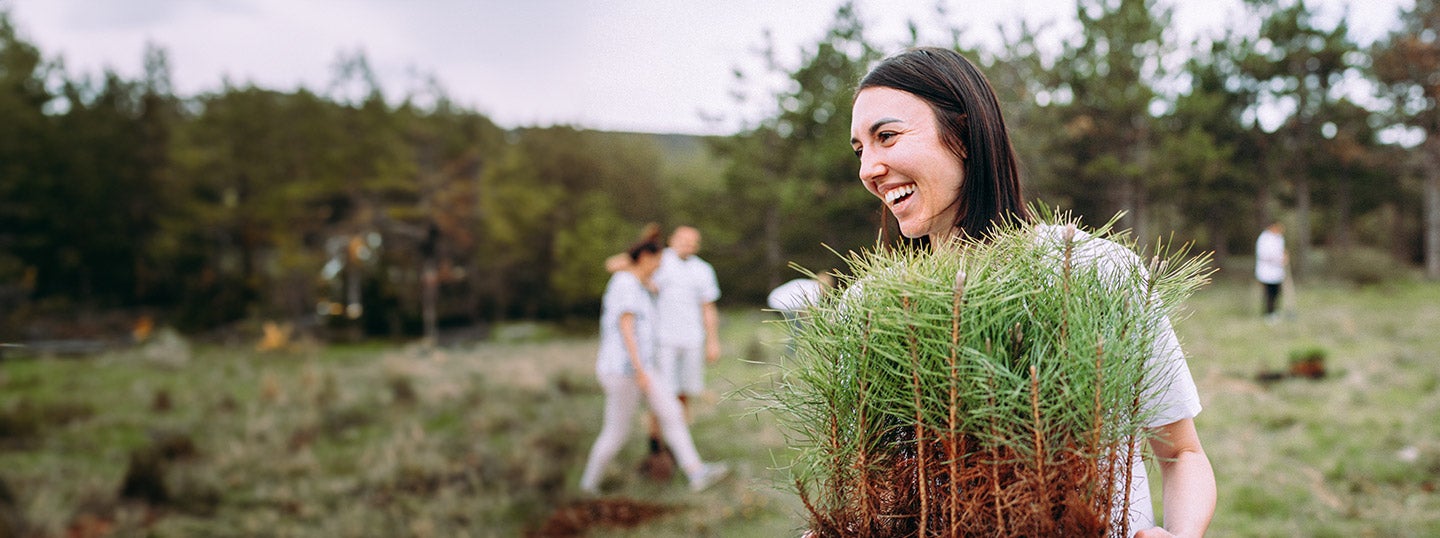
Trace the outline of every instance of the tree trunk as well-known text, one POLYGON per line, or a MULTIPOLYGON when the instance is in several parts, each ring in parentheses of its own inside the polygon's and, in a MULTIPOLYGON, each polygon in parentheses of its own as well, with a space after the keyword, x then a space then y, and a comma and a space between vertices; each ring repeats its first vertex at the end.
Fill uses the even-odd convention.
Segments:
POLYGON ((1351 185, 1347 178, 1342 177, 1337 180, 1336 191, 1336 196, 1333 202, 1335 219, 1330 234, 1330 241, 1337 252, 1347 252, 1353 245, 1353 236, 1351 228, 1351 185))
POLYGON ((1388 238, 1383 246, 1393 259, 1407 263, 1414 258, 1413 252, 1407 248, 1407 243, 1404 239, 1407 234, 1405 220, 1401 216, 1401 212, 1394 201, 1383 203, 1380 209, 1383 227, 1388 233, 1388 238))
POLYGON ((1424 244, 1426 275, 1429 279, 1440 280, 1440 138, 1433 132, 1425 144, 1428 163, 1424 171, 1426 177, 1424 190, 1425 208, 1425 240, 1424 244))
POLYGON ((421 272, 422 290, 422 306, 423 338, 431 345, 438 345, 438 325, 437 321, 438 285, 439 278, 435 260, 431 259, 426 259, 423 264, 421 272))
POLYGON ((1222 268, 1226 267, 1230 256, 1228 245, 1228 238, 1225 234, 1225 223, 1223 219, 1219 218, 1217 213, 1212 213, 1207 223, 1209 230, 1209 234, 1213 249, 1213 261, 1216 267, 1222 268))
POLYGON ((420 250, 422 256, 421 271, 421 296, 423 331, 423 337, 431 345, 438 345, 438 331, 437 312, 439 277, 438 265, 440 242, 440 231, 438 225, 433 221, 428 224, 420 250))
POLYGON ((1264 167, 1265 177, 1259 182, 1259 188, 1256 193, 1256 216, 1257 220, 1251 228, 1258 230, 1263 229, 1278 219, 1272 212, 1272 208, 1275 204, 1274 195, 1272 186, 1275 184, 1275 180, 1281 177, 1272 163, 1264 167))
POLYGON ((1135 239, 1141 246, 1148 245, 1148 235, 1146 213, 1146 195, 1147 179, 1150 173, 1149 158, 1149 134, 1148 117, 1141 115, 1131 118, 1134 139, 1131 145, 1130 159, 1136 174, 1130 181, 1126 202, 1126 209, 1128 213, 1129 225, 1135 239))
POLYGON ((1135 182, 1132 203, 1134 215, 1134 237, 1140 246, 1154 245, 1148 242, 1151 238, 1148 231, 1147 206, 1147 199, 1144 181, 1142 178, 1137 178, 1135 182))
POLYGON ((1307 274, 1311 236, 1310 218, 1311 210, 1311 197, 1310 182, 1303 166, 1299 166, 1295 168, 1299 171, 1295 178, 1296 213, 1295 220, 1295 232, 1286 244, 1295 255, 1292 259, 1291 266, 1296 276, 1302 276, 1307 274))
POLYGON ((765 264, 767 270, 769 282, 767 289, 772 289, 778 286, 780 282, 780 276, 778 272, 784 263, 780 237, 781 233, 780 212, 778 203, 772 203, 766 209, 764 225, 764 242, 765 264))

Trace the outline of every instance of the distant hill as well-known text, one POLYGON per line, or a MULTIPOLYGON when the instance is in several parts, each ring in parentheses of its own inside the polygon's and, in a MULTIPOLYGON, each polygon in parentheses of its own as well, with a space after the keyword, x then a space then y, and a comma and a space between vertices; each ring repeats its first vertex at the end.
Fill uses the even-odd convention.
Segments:
POLYGON ((660 152, 662 165, 661 178, 665 180, 684 182, 686 190, 719 189, 721 184, 722 161, 711 152, 710 141, 718 137, 682 134, 647 133, 615 131, 594 131, 604 136, 636 142, 653 144, 660 152))
POLYGON ((603 135, 634 140, 650 140, 661 151, 664 160, 668 163, 688 162, 709 157, 710 153, 708 140, 715 137, 681 134, 666 134, 608 131, 597 131, 603 135))

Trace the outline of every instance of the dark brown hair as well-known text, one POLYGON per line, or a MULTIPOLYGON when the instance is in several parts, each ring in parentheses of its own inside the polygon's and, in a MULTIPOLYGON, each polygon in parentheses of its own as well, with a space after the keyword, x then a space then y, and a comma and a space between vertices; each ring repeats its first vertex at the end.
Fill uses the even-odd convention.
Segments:
POLYGON ((855 94, 872 87, 884 87, 905 91, 927 102, 935 114, 943 142, 962 163, 964 175, 955 203, 958 208, 955 227, 971 237, 982 238, 997 223, 1011 219, 1029 222, 1031 217, 1024 203, 1017 161, 995 93, 985 76, 968 60, 953 50, 931 47, 918 47, 909 49, 884 59, 861 79, 855 94))
POLYGON ((649 223, 642 228, 639 240, 631 245, 626 252, 632 262, 638 261, 639 257, 643 254, 648 253, 659 253, 662 249, 660 242, 660 228, 658 224, 653 223, 649 223))

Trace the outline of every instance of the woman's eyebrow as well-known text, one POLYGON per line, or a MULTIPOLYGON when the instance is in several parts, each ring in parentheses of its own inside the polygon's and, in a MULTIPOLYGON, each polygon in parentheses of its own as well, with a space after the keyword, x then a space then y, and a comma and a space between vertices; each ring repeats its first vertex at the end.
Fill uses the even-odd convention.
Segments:
MULTIPOLYGON (((885 117, 874 122, 867 131, 872 138, 878 130, 885 125, 891 123, 900 122, 904 121, 897 118, 889 117, 885 117)), ((851 141, 852 145, 858 143, 858 139, 852 137, 851 141)))
POLYGON ((887 117, 878 120, 869 127, 868 133, 872 136, 883 126, 890 123, 899 122, 903 122, 899 118, 887 117))

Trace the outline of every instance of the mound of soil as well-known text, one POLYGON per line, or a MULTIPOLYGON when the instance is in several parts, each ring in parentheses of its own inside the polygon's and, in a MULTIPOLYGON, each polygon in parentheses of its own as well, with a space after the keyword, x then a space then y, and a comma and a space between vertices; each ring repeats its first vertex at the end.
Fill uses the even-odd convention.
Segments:
POLYGON ((528 534, 532 538, 572 537, 584 535, 587 530, 601 527, 616 528, 632 528, 675 510, 673 506, 645 502, 622 498, 611 498, 580 501, 557 509, 539 528, 528 534))

